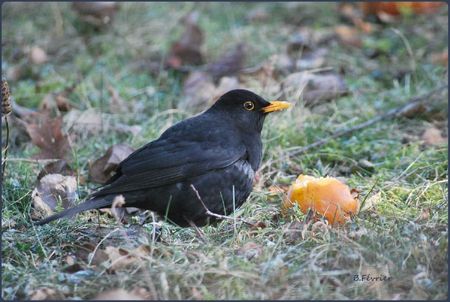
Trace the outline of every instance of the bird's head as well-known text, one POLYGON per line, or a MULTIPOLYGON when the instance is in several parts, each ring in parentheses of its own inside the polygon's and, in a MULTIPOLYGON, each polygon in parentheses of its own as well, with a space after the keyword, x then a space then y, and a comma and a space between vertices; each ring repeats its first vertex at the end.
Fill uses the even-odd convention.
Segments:
POLYGON ((238 127, 245 130, 254 130, 261 132, 265 116, 269 113, 282 110, 289 108, 290 104, 286 102, 278 101, 273 101, 271 102, 267 101, 258 95, 250 91, 242 89, 236 89, 228 92, 221 96, 216 102, 208 111, 211 112, 216 112, 227 117, 238 127))

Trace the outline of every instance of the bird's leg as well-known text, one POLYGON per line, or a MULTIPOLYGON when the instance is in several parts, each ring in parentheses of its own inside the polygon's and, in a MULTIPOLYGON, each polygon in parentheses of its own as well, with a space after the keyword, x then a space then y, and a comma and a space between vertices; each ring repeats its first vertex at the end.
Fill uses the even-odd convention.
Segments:
POLYGON ((190 185, 192 189, 196 194, 197 197, 203 206, 207 215, 217 218, 222 219, 226 219, 235 221, 238 220, 242 221, 244 223, 254 227, 256 226, 255 224, 247 221, 241 218, 231 217, 224 215, 217 214, 212 212, 208 209, 203 201, 200 196, 199 193, 193 184, 190 185))
POLYGON ((97 216, 97 229, 101 228, 100 227, 100 210, 96 210, 97 216))
POLYGON ((201 240, 201 242, 202 240, 205 244, 207 241, 203 232, 197 227, 193 221, 188 219, 185 216, 184 219, 188 222, 191 227, 193 227, 197 234, 201 240))

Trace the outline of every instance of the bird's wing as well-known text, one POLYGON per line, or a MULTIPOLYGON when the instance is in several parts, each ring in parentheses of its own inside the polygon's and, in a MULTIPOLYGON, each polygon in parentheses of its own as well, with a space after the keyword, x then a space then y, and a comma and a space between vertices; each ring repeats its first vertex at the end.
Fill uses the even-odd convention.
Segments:
POLYGON ((97 196, 162 186, 178 182, 188 178, 203 174, 211 170, 224 168, 245 157, 246 153, 246 147, 242 144, 231 143, 227 140, 223 139, 197 139, 187 139, 176 136, 168 138, 161 138, 137 150, 121 163, 117 171, 117 174, 110 183, 103 187, 91 196, 97 196))

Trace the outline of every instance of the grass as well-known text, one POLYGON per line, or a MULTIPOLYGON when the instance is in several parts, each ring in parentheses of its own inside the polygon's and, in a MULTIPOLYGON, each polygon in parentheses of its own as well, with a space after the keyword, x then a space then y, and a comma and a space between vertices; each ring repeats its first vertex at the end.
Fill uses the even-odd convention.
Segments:
MULTIPOLYGON (((364 36, 362 48, 345 46, 333 40, 328 43, 327 66, 342 72, 351 94, 314 108, 305 108, 299 100, 292 110, 269 117, 263 130, 264 158, 259 181, 249 199, 235 216, 267 224, 266 228, 253 228, 239 221, 223 221, 216 227, 205 227, 203 239, 191 228, 185 229, 162 223, 162 241, 152 240, 152 224, 118 225, 114 219, 89 213, 42 227, 35 227, 30 223, 31 193, 42 164, 25 161, 9 161, 2 190, 2 299, 29 299, 39 289, 50 287, 68 299, 91 299, 104 290, 145 288, 153 299, 448 299, 448 249, 448 145, 428 146, 419 139, 423 131, 433 124, 447 134, 447 95, 440 96, 433 104, 446 118, 431 114, 384 121, 294 158, 286 158, 286 149, 307 145, 335 131, 364 121, 406 102, 409 98, 427 92, 447 80, 447 70, 429 62, 428 54, 448 47, 447 30, 448 15, 446 9, 438 15, 407 17, 372 34, 364 36), (299 212, 291 217, 279 217, 279 210, 283 195, 269 193, 269 186, 289 184, 301 173, 318 176, 329 175, 342 177, 373 204, 345 226, 330 228, 322 223, 304 224, 305 215, 299 212), (100 251, 109 246, 129 250, 147 244, 151 251, 128 266, 112 270, 113 264, 107 261, 89 265, 88 252, 82 247, 89 243, 100 251), (389 276, 390 281, 354 281, 354 275, 389 276), (373 169, 364 168, 359 163, 363 158, 375 164, 373 169), (80 269, 72 271, 68 256, 73 256, 80 269), (377 57, 368 58, 367 53, 379 52, 377 57)), ((51 61, 41 66, 30 66, 24 79, 9 83, 16 101, 27 107, 36 108, 47 93, 62 90, 81 77, 82 81, 68 98, 82 110, 93 108, 101 112, 109 124, 124 123, 143 127, 139 135, 123 134, 103 129, 97 134, 86 134, 75 140, 73 165, 81 176, 88 177, 88 160, 96 160, 111 144, 124 142, 136 148, 157 137, 169 126, 190 114, 173 110, 182 96, 182 77, 174 72, 162 70, 156 77, 144 69, 135 69, 136 62, 149 59, 154 52, 165 52, 181 32, 177 20, 192 9, 200 11, 200 23, 206 35, 204 48, 208 60, 212 60, 238 42, 245 41, 249 47, 248 66, 253 66, 283 50, 297 23, 320 31, 342 22, 331 4, 303 4, 293 9, 287 4, 219 3, 133 4, 124 2, 110 30, 92 36, 87 45, 76 31, 76 16, 67 4, 28 4, 9 3, 2 6, 3 51, 2 59, 6 68, 26 63, 24 56, 14 57, 14 52, 25 46, 41 45, 48 51, 51 61), (129 109, 119 113, 109 112, 107 85, 112 85, 129 105, 129 109), (250 23, 244 16, 254 7, 262 7, 271 12, 269 19, 261 24, 250 23)), ((29 158, 38 151, 28 142, 19 141, 10 148, 10 158, 29 158)), ((79 185, 79 196, 84 197, 95 185, 89 182, 79 185)), ((251 87, 262 92, 265 87, 251 87)))

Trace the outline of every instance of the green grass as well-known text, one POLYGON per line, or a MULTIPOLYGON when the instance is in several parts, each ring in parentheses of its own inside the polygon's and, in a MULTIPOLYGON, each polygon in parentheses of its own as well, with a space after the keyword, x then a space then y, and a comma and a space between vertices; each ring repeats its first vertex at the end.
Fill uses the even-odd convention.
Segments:
MULTIPOLYGON (((435 125, 447 136, 447 94, 440 95, 432 104, 439 114, 425 114, 410 118, 386 120, 296 157, 287 157, 287 149, 309 144, 337 130, 365 121, 402 104, 412 97, 425 93, 447 81, 447 70, 431 63, 428 54, 447 48, 447 9, 437 15, 408 17, 363 37, 363 48, 344 46, 334 40, 328 42, 327 66, 345 72, 344 79, 350 90, 349 95, 313 108, 305 108, 299 100, 292 110, 271 116, 266 121, 263 133, 264 158, 259 181, 248 201, 235 215, 247 220, 263 222, 268 227, 255 229, 239 221, 223 221, 218 226, 202 228, 203 239, 191 228, 185 229, 162 223, 162 242, 152 241, 152 224, 117 225, 115 219, 89 213, 41 227, 31 225, 31 193, 42 164, 21 160, 8 161, 2 193, 2 299, 28 299, 35 290, 46 287, 54 289, 69 299, 91 299, 106 289, 144 287, 157 299, 447 299, 448 195, 448 144, 436 146, 424 145, 420 138, 425 128, 435 125), (375 203, 346 225, 334 228, 304 223, 305 215, 298 212, 290 217, 279 217, 283 195, 269 195, 269 186, 291 183, 300 173, 318 176, 329 175, 346 178, 348 185, 359 190, 361 201, 367 197, 375 203), (87 242, 100 249, 110 246, 131 250, 140 245, 149 245, 151 253, 130 266, 110 272, 111 262, 89 265, 88 253, 81 248, 87 242), (382 282, 356 282, 353 277, 362 274, 391 276, 391 280, 382 282), (81 269, 77 272, 67 271, 67 255, 73 255, 81 269), (369 171, 358 163, 362 159, 371 161, 375 168, 369 171), (377 57, 369 58, 366 53, 379 52, 377 57), (407 40, 403 39, 392 28, 401 32, 407 40), (407 50, 407 43, 413 51, 412 56, 407 50), (397 76, 403 70, 406 76, 397 76)), ((3 6, 3 62, 7 68, 27 63, 24 56, 13 58, 14 51, 26 46, 41 45, 49 52, 50 61, 42 66, 30 66, 25 77, 10 84, 15 101, 24 106, 36 109, 46 94, 64 89, 82 77, 81 84, 67 97, 82 110, 93 108, 101 112, 109 124, 124 123, 143 127, 138 137, 104 129, 97 134, 82 134, 74 141, 72 165, 82 177, 88 177, 88 161, 100 157, 112 143, 126 143, 136 148, 158 137, 166 128, 191 114, 173 110, 182 96, 182 75, 164 69, 156 76, 146 70, 133 67, 136 62, 147 60, 156 52, 164 53, 181 32, 178 21, 182 16, 193 9, 200 11, 200 22, 205 34, 204 48, 208 62, 243 40, 249 48, 247 66, 257 65, 272 55, 283 51, 297 23, 318 30, 326 30, 341 22, 332 4, 302 4, 294 8, 284 4, 223 3, 123 4, 110 29, 91 37, 87 46, 76 30, 76 16, 67 4, 22 5, 9 3, 3 6), (107 85, 113 86, 130 106, 121 113, 109 112, 107 85), (251 23, 245 17, 248 11, 256 7, 265 7, 269 12, 269 19, 262 23, 251 23), (63 21, 62 27, 56 22, 60 17, 63 21)), ((30 158, 38 151, 28 141, 10 146, 10 159, 30 158)), ((95 185, 79 183, 79 196, 85 197, 95 185)), ((18 128, 12 128, 12 135, 20 135, 18 128)))

